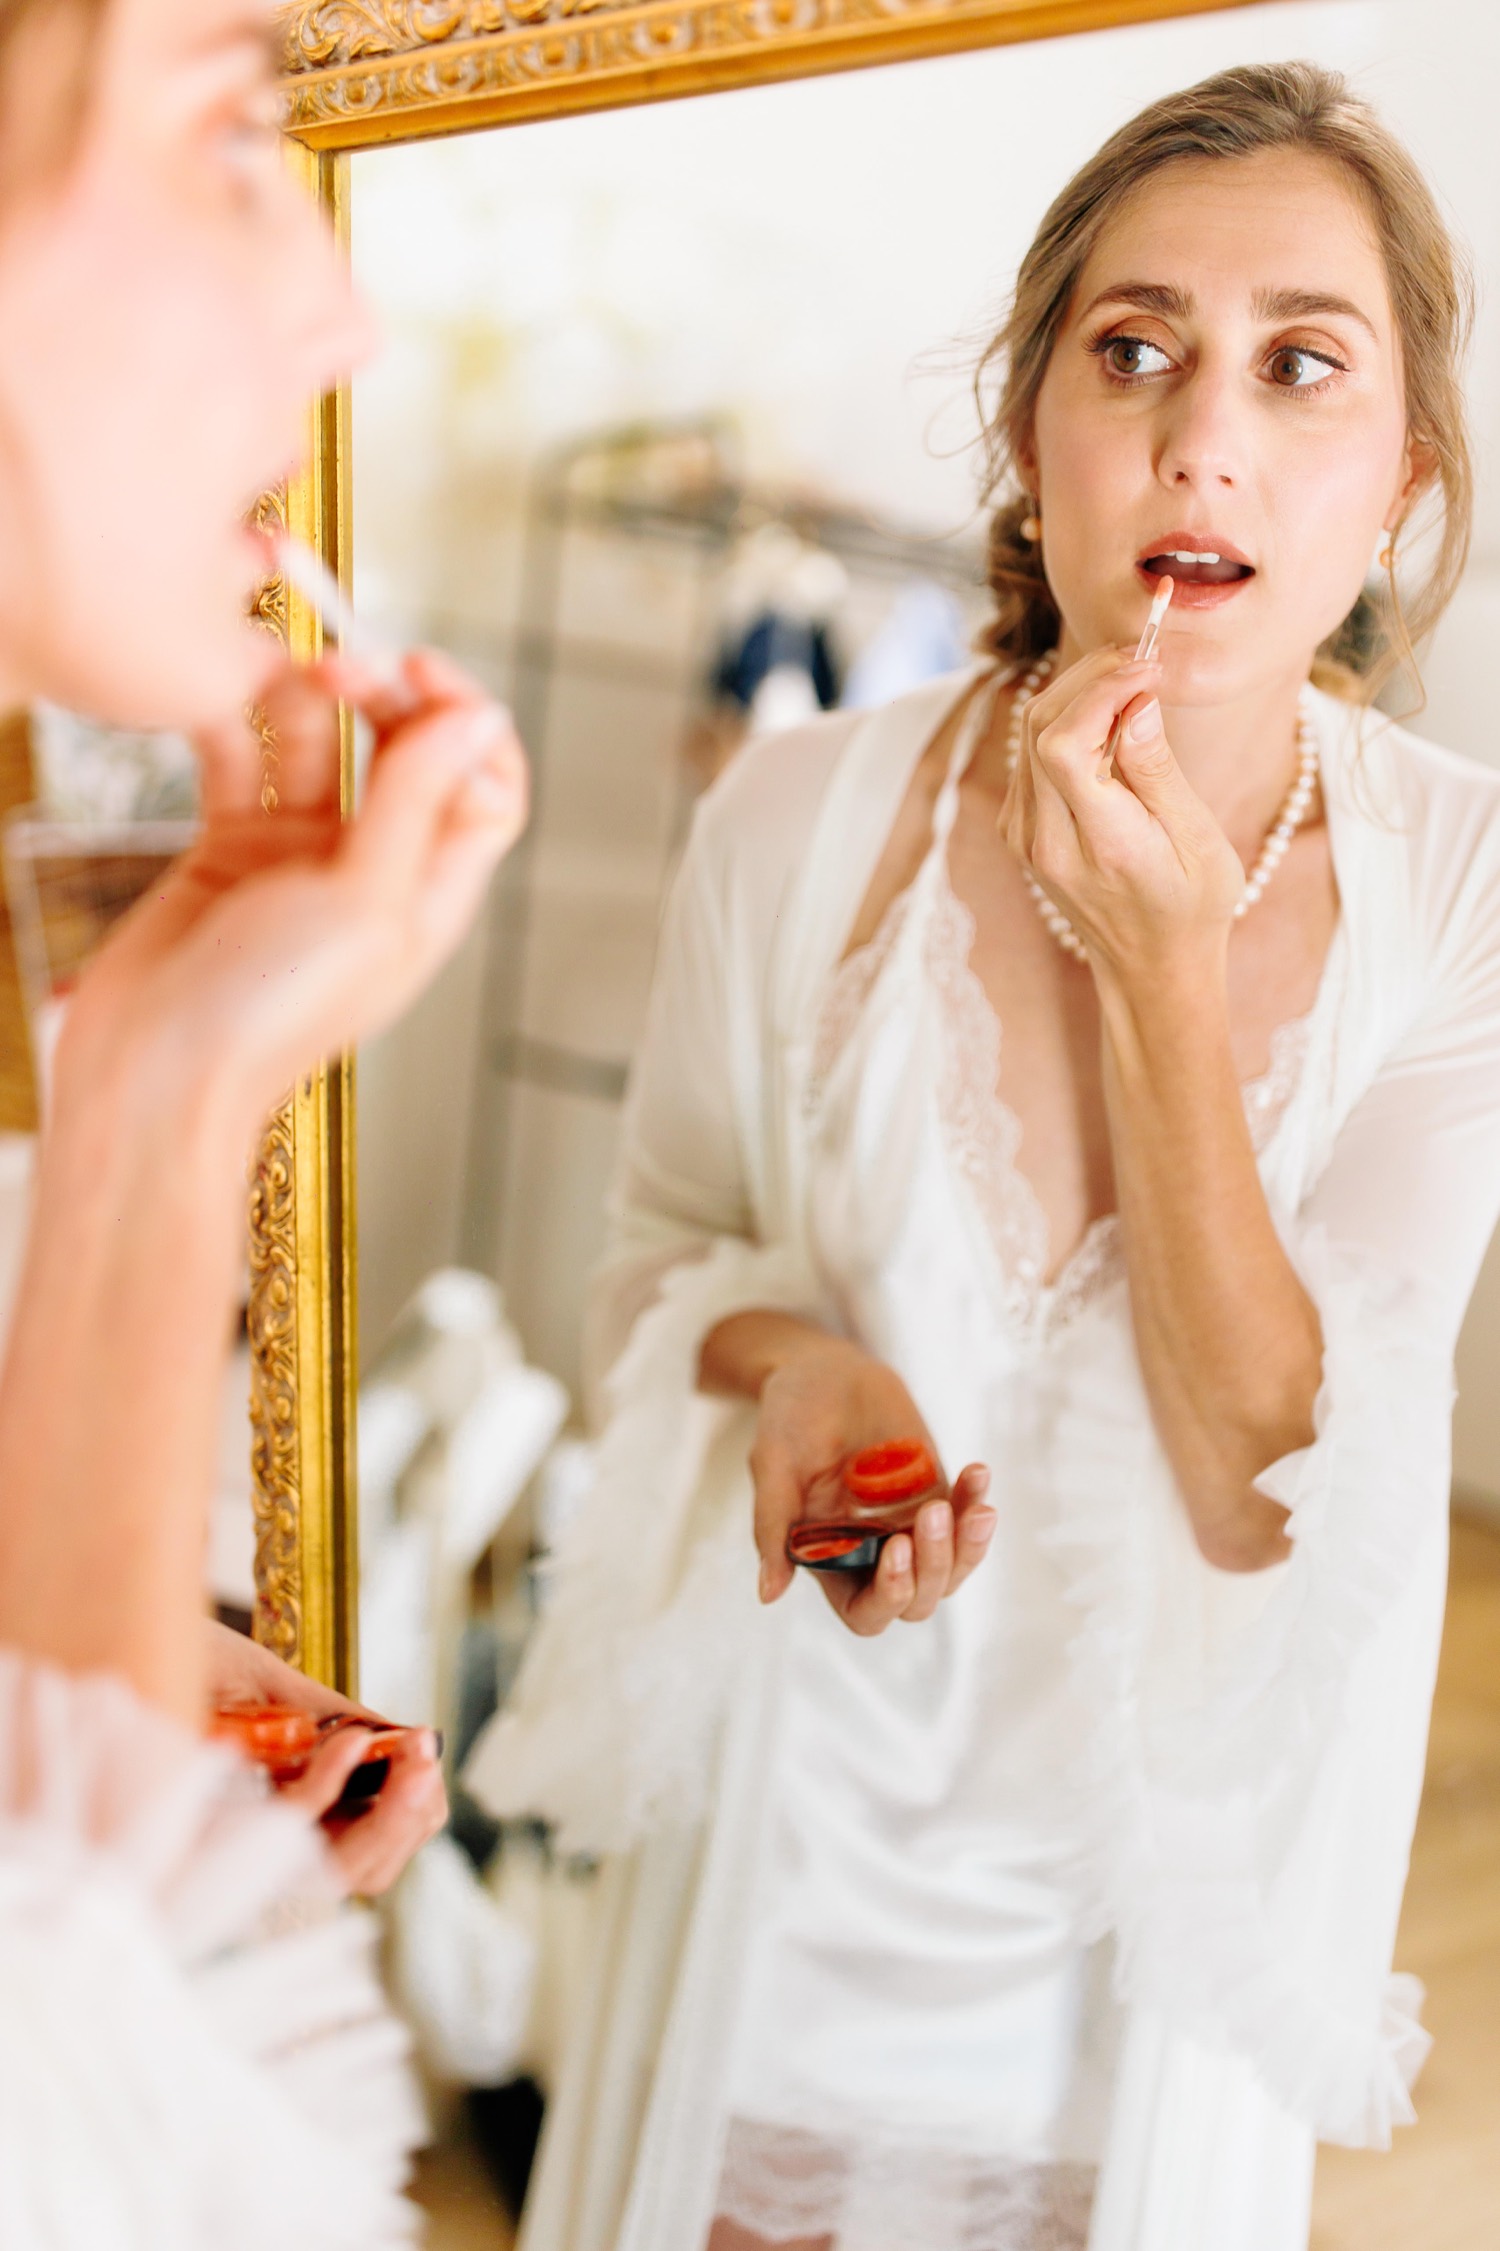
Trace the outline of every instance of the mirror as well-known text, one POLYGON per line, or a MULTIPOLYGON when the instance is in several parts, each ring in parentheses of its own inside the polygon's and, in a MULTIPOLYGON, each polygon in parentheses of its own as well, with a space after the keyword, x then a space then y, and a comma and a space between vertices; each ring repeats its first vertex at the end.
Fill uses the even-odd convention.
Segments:
MULTIPOLYGON (((985 613, 968 372, 1045 204, 1105 135, 1149 100, 1233 63, 1302 55, 1349 72, 1417 154, 1486 279, 1495 269, 1500 162, 1484 96, 1500 54, 1485 1, 1310 0, 513 128, 356 154, 347 191, 354 257, 388 340, 351 404, 355 604, 391 640, 438 642, 511 702, 537 767, 536 820, 471 943, 408 1019, 357 1059, 360 1586, 362 1692, 392 1716, 445 1728, 453 1773, 513 1682, 546 1592, 545 1557, 593 1472, 586 1280, 601 1252, 626 1079, 645 1018, 662 903, 700 794, 750 737, 824 709, 877 703, 959 665, 985 613)), ((1488 1376, 1500 1338, 1500 1267, 1484 1274, 1460 1354, 1454 1611, 1400 1960, 1423 1974, 1452 2069, 1421 2092, 1422 2123, 1389 2160, 1324 2151, 1314 2240, 1329 2251, 1482 2239, 1500 2223, 1500 2189, 1482 2176, 1480 2104, 1500 2059, 1481 2001, 1500 1866, 1493 1632, 1500 1619, 1500 1438, 1488 1376), (1444 2161, 1462 2166, 1474 2200, 1448 2236, 1434 2235, 1444 2161)), ((414 1873, 393 1910, 396 1969, 447 2127, 424 2177, 439 2246, 516 2218, 542 2099, 556 2097, 569 2026, 630 1963, 589 1954, 619 1898, 531 1822, 498 1822, 460 1792, 452 1837, 414 1873)), ((1470 572, 1429 657, 1419 733, 1494 764, 1487 657, 1500 624, 1500 485, 1486 462, 1470 572)), ((1500 437, 1500 358, 1485 310, 1471 371, 1481 442, 1500 437)), ((1083 2245, 1083 2162, 1047 2189, 1056 2242, 1083 2245)), ((569 2093, 618 2135, 618 2085, 569 2093)))

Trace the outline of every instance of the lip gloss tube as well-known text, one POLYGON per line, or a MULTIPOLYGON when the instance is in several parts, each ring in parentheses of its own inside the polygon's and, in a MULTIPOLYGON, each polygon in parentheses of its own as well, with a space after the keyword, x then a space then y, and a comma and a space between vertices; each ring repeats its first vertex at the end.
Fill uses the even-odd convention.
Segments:
POLYGON ((932 1497, 946 1497, 947 1489, 925 1442, 907 1437, 868 1448, 847 1458, 840 1475, 842 1508, 831 1516, 803 1519, 789 1528, 785 1552, 795 1565, 820 1573, 864 1573, 873 1571, 886 1540, 896 1532, 910 1529, 923 1502, 932 1497))

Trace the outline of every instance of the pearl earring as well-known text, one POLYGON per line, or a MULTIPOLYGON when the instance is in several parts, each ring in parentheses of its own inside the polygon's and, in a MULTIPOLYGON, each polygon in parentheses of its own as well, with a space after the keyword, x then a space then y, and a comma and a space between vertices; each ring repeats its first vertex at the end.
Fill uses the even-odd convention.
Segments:
POLYGON ((1022 538, 1033 544, 1039 542, 1042 534, 1042 525, 1040 515, 1033 512, 1027 514, 1020 522, 1019 531, 1022 538))
POLYGON ((1380 568, 1388 572, 1393 571, 1395 558, 1395 533, 1387 535, 1378 553, 1378 563, 1380 568))

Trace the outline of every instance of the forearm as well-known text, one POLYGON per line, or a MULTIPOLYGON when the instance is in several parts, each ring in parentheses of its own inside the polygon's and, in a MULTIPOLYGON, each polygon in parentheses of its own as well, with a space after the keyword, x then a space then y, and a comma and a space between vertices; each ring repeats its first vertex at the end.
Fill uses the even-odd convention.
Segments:
POLYGON ((204 1654, 202 1579, 206 1505, 215 1467, 220 1392, 243 1242, 244 1120, 210 1072, 196 1063, 137 1045, 70 1087, 65 1068, 40 1164, 36 1207, 10 1347, 0 1379, 0 1640, 72 1669, 119 1671, 144 1695, 194 1723, 201 1707, 204 1654))
POLYGON ((811 1350, 852 1353, 858 1349, 808 1320, 770 1308, 754 1308, 727 1317, 708 1331, 700 1351, 699 1387, 706 1392, 758 1399, 768 1379, 795 1358, 811 1350))
POLYGON ((1275 1231, 1258 1173, 1230 1047, 1222 979, 1215 964, 1172 982, 1156 978, 1147 990, 1102 986, 1104 1078, 1135 1333, 1152 1411, 1204 1554, 1227 1569, 1255 1569, 1285 1556, 1284 1512, 1254 1491, 1254 1479, 1278 1457, 1310 1442, 1323 1358, 1320 1320, 1275 1231))

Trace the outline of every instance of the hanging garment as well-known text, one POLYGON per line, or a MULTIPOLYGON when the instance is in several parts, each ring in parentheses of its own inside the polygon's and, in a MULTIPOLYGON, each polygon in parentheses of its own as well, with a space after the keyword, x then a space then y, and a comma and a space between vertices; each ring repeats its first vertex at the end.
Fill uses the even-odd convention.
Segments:
POLYGON ((964 666, 967 639, 961 605, 951 591, 931 580, 919 579, 901 587, 883 621, 851 662, 840 699, 847 708, 869 709, 881 706, 937 677, 945 676, 964 666))
POLYGON ((1114 1225, 1104 1221, 1050 1286, 1044 1221, 1015 1163, 1016 1130, 996 1087, 1003 1033, 967 966, 970 926, 946 879, 958 773, 949 774, 926 863, 870 948, 839 967, 854 918, 923 752, 977 674, 760 746, 708 795, 676 888, 630 1110, 604 1299, 624 1339, 593 1499, 574 1523, 515 1703, 480 1746, 467 1778, 495 1810, 547 1815, 567 1847, 606 1853, 597 1977, 546 2132, 524 2251, 700 2251, 716 2211, 834 2231, 843 2251, 1021 2251, 1086 2242, 1101 2251, 1302 2251, 1315 2137, 1383 2145, 1426 2045, 1390 1959, 1422 1769, 1443 1599, 1453 1339, 1500 1199, 1500 781, 1367 714, 1311 697, 1342 913, 1314 1006, 1246 1096, 1272 1213, 1321 1315, 1326 1353, 1314 1442, 1258 1481, 1289 1513, 1290 1559, 1246 1577, 1204 1563, 1149 1418, 1114 1225), (903 1374, 948 1461, 991 1460, 1002 1523, 987 1564, 930 1624, 859 1643, 804 1584, 768 1613, 757 1607, 747 1454, 752 1413, 694 1391, 700 1340, 719 1318, 777 1304, 849 1330, 903 1374))

